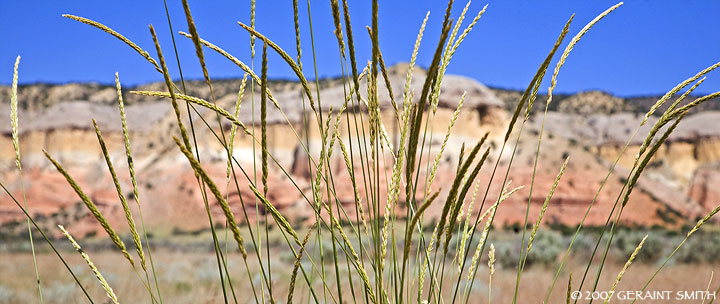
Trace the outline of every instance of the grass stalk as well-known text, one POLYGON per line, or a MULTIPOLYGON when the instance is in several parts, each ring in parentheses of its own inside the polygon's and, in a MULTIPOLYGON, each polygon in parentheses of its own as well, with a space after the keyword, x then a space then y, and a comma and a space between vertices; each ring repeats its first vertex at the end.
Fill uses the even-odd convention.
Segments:
MULTIPOLYGON (((619 273, 616 279, 612 285, 609 292, 610 295, 613 295, 618 285, 624 274, 632 263, 635 258, 641 249, 644 243, 648 237, 647 233, 641 241, 637 246, 628 259, 619 273)), ((605 304, 609 303, 613 296, 609 296, 604 301, 605 304)))
MULTIPOLYGON (((127 160, 129 173, 133 189, 133 197, 138 207, 138 211, 141 222, 141 227, 144 237, 153 276, 159 301, 162 304, 163 302, 152 254, 151 248, 143 215, 138 188, 130 142, 124 105, 121 86, 118 73, 116 71, 115 78, 116 87, 118 98, 118 105, 120 113, 121 122, 124 141, 124 147, 127 160)), ((146 279, 150 282, 147 271, 145 266, 146 279)))
POLYGON ((490 244, 490 249, 488 255, 489 258, 488 263, 489 272, 488 279, 488 303, 491 303, 492 299, 492 277, 495 271, 495 266, 494 268, 495 260, 495 249, 494 244, 490 244))
MULTIPOLYGON (((29 210, 27 200, 22 167, 19 139, 18 105, 18 95, 17 91, 18 81, 18 69, 21 56, 18 55, 15 62, 14 66, 11 93, 11 112, 10 116, 11 120, 11 131, 13 146, 15 153, 16 166, 18 170, 20 184, 23 197, 23 202, 26 210, 29 210)), ((28 229, 28 234, 33 260, 33 265, 35 273, 36 281, 40 303, 44 303, 41 282, 38 269, 33 236, 31 226, 30 220, 28 217, 26 221, 28 229)))
POLYGON ((113 303, 118 304, 118 300, 113 290, 86 253, 84 252, 76 241, 62 225, 57 225, 62 232, 72 244, 78 253, 80 253, 83 258, 91 270, 94 274, 105 291, 107 296, 113 303))
POLYGON ((136 250, 141 262, 141 266, 145 272, 147 270, 145 257, 142 244, 136 228, 135 222, 131 213, 121 186, 108 152, 108 150, 102 135, 95 119, 92 120, 92 121, 104 158, 109 170, 125 215, 136 250))
POLYGON ((84 193, 80 187, 64 168, 43 149, 43 152, 48 160, 50 160, 57 170, 63 176, 95 218, 100 224, 106 232, 115 246, 120 250, 127 261, 134 267, 135 263, 133 259, 129 254, 124 243, 119 236, 111 226, 91 199, 84 193))

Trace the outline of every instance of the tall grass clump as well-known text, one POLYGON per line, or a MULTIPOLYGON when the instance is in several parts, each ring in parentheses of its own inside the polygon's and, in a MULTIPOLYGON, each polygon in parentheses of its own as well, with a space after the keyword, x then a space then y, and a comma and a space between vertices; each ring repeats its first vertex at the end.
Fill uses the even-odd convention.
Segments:
MULTIPOLYGON (((378 0, 372 0, 369 33, 371 61, 359 62, 347 0, 331 0, 332 31, 336 40, 343 91, 341 106, 327 107, 328 100, 321 100, 311 9, 307 0, 307 15, 301 13, 299 0, 292 1, 296 57, 274 42, 275 33, 265 33, 255 28, 255 1, 251 1, 249 25, 239 20, 237 31, 249 35, 251 62, 247 63, 204 38, 193 18, 189 1, 181 0, 187 32, 177 34, 191 39, 209 96, 193 96, 187 91, 174 36, 173 21, 164 2, 181 84, 175 83, 154 27, 149 27, 157 59, 126 37, 99 22, 72 15, 63 16, 101 30, 118 39, 142 56, 163 78, 165 90, 130 92, 169 101, 173 109, 173 150, 194 175, 207 216, 217 268, 217 289, 225 303, 273 303, 301 301, 320 303, 475 303, 476 280, 487 280, 487 301, 493 302, 493 283, 496 267, 516 270, 512 303, 526 287, 521 285, 522 273, 533 263, 557 270, 542 284, 547 293, 533 295, 548 304, 559 276, 568 271, 568 257, 579 242, 590 251, 585 269, 573 269, 566 291, 596 289, 614 240, 626 264, 612 285, 614 290, 633 261, 645 261, 646 255, 662 253, 652 238, 618 234, 621 216, 642 173, 664 142, 691 109, 720 95, 715 93, 681 104, 719 62, 677 85, 655 103, 623 148, 624 153, 648 118, 673 96, 690 86, 655 122, 639 150, 597 240, 577 239, 590 212, 621 156, 612 165, 569 240, 542 227, 546 212, 554 207, 554 195, 570 162, 566 157, 549 189, 539 189, 536 184, 537 171, 550 167, 541 157, 547 115, 562 66, 582 38, 623 3, 610 7, 591 20, 569 42, 558 59, 555 55, 569 33, 574 14, 559 29, 558 39, 540 47, 549 49, 514 108, 506 129, 500 134, 487 133, 462 146, 455 168, 439 168, 447 155, 457 120, 463 115, 466 93, 462 94, 441 139, 432 139, 444 76, 453 56, 486 12, 487 4, 463 27, 471 2, 467 2, 459 16, 452 15, 454 0, 450 0, 440 23, 426 16, 419 27, 402 91, 394 95, 381 50, 378 0), (555 61, 542 117, 529 184, 511 187, 511 170, 545 76, 555 61), (277 111, 291 131, 309 170, 307 181, 300 181, 282 165, 270 144, 269 112, 277 111), (225 109, 217 102, 205 56, 206 47, 236 65, 243 77, 233 109, 225 109), (502 203, 524 187, 529 188, 522 229, 511 245, 499 243, 492 238, 502 203), (287 65, 296 77, 303 110, 301 122, 291 122, 286 113, 288 102, 274 94, 267 75, 270 64, 287 65), (208 171, 208 158, 198 146, 199 129, 204 131, 223 148, 225 192, 208 171), (426 26, 439 26, 438 43, 427 50, 433 54, 419 92, 413 91, 413 76, 426 26), (304 228, 274 202, 274 192, 297 192, 301 204, 314 214, 304 228), (308 21, 310 42, 304 41, 305 51, 310 47, 314 66, 302 67, 301 20, 308 21), (234 148, 236 136, 252 144, 252 161, 239 161, 234 148), (529 215, 535 191, 548 191, 534 223, 529 215), (246 272, 238 280, 228 266, 233 258, 241 258, 246 272), (277 265, 276 252, 292 253, 293 267, 277 265), (210 205, 217 202, 223 224, 217 231, 210 205), (339 194, 341 182, 353 186, 350 203, 339 194), (446 185, 435 183, 442 169, 454 172, 446 185), (263 45, 259 72, 255 70, 255 43, 263 45), (251 107, 251 121, 241 121, 240 107, 251 107), (292 184, 284 188, 272 183, 275 173, 292 184), (388 91, 391 107, 382 106, 379 92, 388 91), (595 258, 601 261, 593 276, 590 265, 595 258), (270 62, 269 52, 279 55, 281 61, 270 62), (239 199, 241 213, 229 203, 239 199), (227 135, 222 124, 232 124, 227 135), (271 233, 281 238, 271 244, 271 233), (320 135, 310 143, 313 130, 320 135), (253 297, 241 293, 251 289, 253 297), (224 226, 225 244, 220 238, 224 226), (241 103, 248 93, 250 102, 241 103), (256 122, 255 107, 260 109, 256 122), (255 208, 254 216, 246 209, 255 208)), ((114 184, 135 251, 130 250, 99 208, 63 166, 46 151, 46 157, 82 201, 142 283, 151 303, 163 303, 162 291, 151 250, 138 187, 120 81, 115 74, 125 155, 140 223, 136 223, 97 122, 93 122, 101 151, 114 184)), ((680 247, 720 210, 720 205, 694 225, 645 284, 645 289, 675 254, 686 256, 680 247)), ((22 173, 18 140, 16 62, 12 95, 12 133, 18 170, 22 173)), ((93 271, 113 303, 124 297, 114 293, 100 272, 61 225, 61 229, 93 271)), ((32 223, 54 250, 51 241, 34 221, 25 202, 24 206, 13 199, 26 216, 30 234, 32 223)), ((55 252, 84 291, 84 287, 57 250, 55 252)), ((38 290, 42 296, 37 266, 38 290)))

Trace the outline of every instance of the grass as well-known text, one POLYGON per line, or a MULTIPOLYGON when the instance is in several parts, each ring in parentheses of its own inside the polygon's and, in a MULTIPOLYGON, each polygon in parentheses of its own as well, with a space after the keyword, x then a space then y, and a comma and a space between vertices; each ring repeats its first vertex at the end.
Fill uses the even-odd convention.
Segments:
MULTIPOLYGON (((211 238, 211 232, 207 229, 195 237, 179 236, 158 238, 151 238, 158 276, 164 301, 174 303, 222 302, 212 243, 207 241, 211 238), (172 240, 172 244, 162 245, 168 239, 172 240)), ((502 255, 501 247, 519 244, 520 233, 495 230, 489 242, 496 247, 495 272, 492 277, 491 290, 489 284, 488 249, 479 260, 479 274, 474 286, 469 289, 472 299, 480 303, 487 303, 489 291, 493 303, 511 303, 516 276, 515 271, 517 256, 507 258, 502 255)), ((147 292, 139 281, 124 279, 136 276, 126 263, 117 263, 118 254, 107 247, 108 242, 100 238, 80 240, 83 249, 89 256, 117 294, 120 303, 147 303, 151 301, 147 292)), ((67 270, 58 265, 57 258, 47 245, 39 244, 37 248, 37 256, 46 294, 46 303, 83 303, 87 301, 80 289, 72 285, 73 280, 67 270), (50 299, 49 295, 57 295, 61 286, 66 287, 71 291, 61 297, 50 299)), ((10 278, 34 278, 31 254, 23 252, 1 251, 0 271, 8 276, 0 279, 0 286, 14 291, 12 296, 0 297, 0 303, 24 303, 37 301, 37 290, 30 280, 11 280, 10 278), (16 265, 29 265, 22 268, 16 265)), ((712 269, 717 269, 719 260, 713 262, 693 263, 678 262, 669 264, 653 281, 652 290, 679 290, 706 289, 712 269)), ((275 243, 282 238, 278 230, 271 230, 272 255, 276 281, 274 290, 278 293, 277 301, 287 303, 294 260, 283 243, 275 243)), ((109 300, 105 292, 83 259, 65 238, 52 239, 97 304, 109 300)), ((518 301, 522 303, 535 302, 538 294, 546 291, 548 284, 538 284, 537 280, 546 280, 554 275, 553 265, 544 265, 540 263, 528 263, 522 278, 518 301)), ((658 268, 657 261, 643 261, 636 259, 629 268, 618 286, 618 290, 640 290, 650 274, 658 268)), ((630 254, 611 251, 612 263, 608 263, 599 286, 600 290, 609 290, 630 254)), ((228 268, 234 283, 247 279, 241 253, 235 250, 230 252, 228 268)), ((298 270, 293 299, 294 303, 305 303, 309 294, 307 286, 298 270)), ((550 303, 564 302, 569 272, 564 272, 560 277, 561 286, 552 294, 550 303)), ((585 261, 580 255, 569 258, 567 266, 572 272, 575 286, 579 282, 575 271, 583 267, 585 261)), ((307 268, 310 264, 305 255, 310 255, 313 260, 319 260, 318 246, 309 241, 305 248, 302 262, 307 268)), ((250 302, 254 301, 250 284, 237 283, 235 287, 237 294, 244 294, 250 302)), ((256 281, 260 276, 260 267, 256 260, 249 259, 249 267, 256 281)), ((303 238, 309 231, 313 237, 316 228, 307 227, 299 232, 303 238)), ((555 245, 561 252, 569 241, 571 235, 563 238, 562 244, 555 245)), ((652 238, 665 240, 665 236, 642 230, 652 238)), ((343 279, 343 290, 350 290, 349 282, 343 279)), ((322 288, 319 281, 314 281, 318 291, 322 288)), ((334 276, 334 269, 328 269, 328 276, 334 276)), ((710 290, 717 287, 717 282, 713 280, 710 290)), ((348 271, 341 268, 341 275, 346 276, 348 271)), ((673 243, 680 242, 679 238, 671 238, 673 243)), ((336 289, 334 281, 330 283, 330 288, 336 289)), ((324 236, 329 239, 329 231, 325 230, 324 236)), ((230 239, 229 246, 235 246, 234 240, 230 239)), ((670 252, 663 251, 663 259, 670 252)), ((624 303, 615 299, 610 303, 624 303)), ((692 249, 700 248, 688 243, 692 249)), ((249 238, 246 229, 242 234, 249 238)), ((696 303, 700 302, 685 301, 680 303, 696 303)), ((472 243, 473 251, 478 241, 472 243)), ((542 251, 541 246, 532 250, 542 251)), ((534 252, 528 259, 534 259, 534 252)), ((596 236, 589 233, 588 238, 596 236)), ((429 230, 424 237, 429 237, 429 230)))
MULTIPOLYGON (((62 16, 93 26, 123 41, 163 75, 168 92, 148 91, 130 93, 167 98, 172 104, 180 138, 174 138, 177 147, 192 168, 202 194, 209 225, 216 268, 208 264, 192 273, 210 272, 211 279, 200 289, 178 282, 171 289, 163 278, 164 258, 153 260, 138 191, 119 80, 116 76, 126 155, 141 224, 138 232, 99 129, 95 124, 99 143, 123 208, 140 265, 140 270, 125 243, 63 166, 46 152, 47 157, 108 234, 109 239, 135 272, 142 294, 124 294, 125 289, 111 289, 108 282, 71 237, 65 233, 83 257, 111 299, 141 299, 155 303, 174 302, 185 291, 195 293, 198 299, 221 299, 225 303, 276 303, 284 299, 308 302, 359 303, 467 303, 475 301, 474 295, 486 291, 488 302, 570 301, 569 296, 552 293, 557 281, 568 274, 568 295, 573 290, 595 291, 609 283, 614 291, 621 279, 633 273, 627 269, 641 251, 647 237, 642 240, 614 279, 606 275, 616 265, 606 264, 625 206, 633 203, 628 199, 650 159, 691 109, 720 95, 720 91, 679 105, 720 62, 680 83, 656 102, 638 128, 670 98, 692 83, 691 87, 665 111, 644 140, 610 214, 595 243, 586 260, 568 259, 594 201, 590 204, 570 240, 545 236, 541 222, 568 162, 563 163, 529 235, 526 231, 536 172, 540 162, 545 120, 561 68, 575 46, 602 19, 623 4, 618 4, 599 14, 573 37, 557 61, 546 100, 529 189, 528 205, 518 247, 496 242, 493 222, 502 202, 525 185, 511 189, 510 171, 524 129, 547 71, 567 33, 574 16, 569 19, 515 107, 499 149, 492 149, 487 134, 460 156, 452 183, 444 191, 433 182, 457 118, 462 112, 464 93, 449 123, 439 151, 432 153, 432 123, 437 110, 443 77, 457 49, 480 20, 487 7, 479 11, 469 25, 461 27, 470 6, 469 1, 455 22, 451 13, 454 1, 448 2, 438 42, 420 93, 411 91, 412 74, 428 18, 423 19, 411 58, 401 101, 392 94, 379 42, 378 13, 380 8, 376 0, 372 4, 372 26, 367 28, 372 44, 372 59, 360 74, 347 1, 330 1, 345 96, 342 108, 326 111, 320 97, 310 8, 307 13, 314 67, 315 94, 300 62, 301 52, 299 1, 293 1, 297 60, 254 27, 254 0, 251 4, 251 24, 238 23, 249 35, 253 61, 248 65, 200 36, 187 1, 182 1, 189 33, 179 32, 192 40, 210 95, 208 100, 188 95, 181 72, 182 90, 173 82, 152 24, 150 28, 158 60, 123 35, 96 21, 71 15, 62 16), (235 63, 250 79, 251 108, 255 108, 255 82, 260 86, 260 135, 256 133, 254 115, 249 128, 237 115, 246 86, 244 77, 233 112, 216 105, 210 74, 205 64, 204 46, 235 63), (309 160, 311 192, 305 193, 268 147, 267 114, 268 100, 281 113, 309 160), (315 120, 316 126, 305 116, 301 124, 292 124, 267 85, 268 51, 280 55, 282 62, 292 69, 301 85, 302 106, 315 120), (234 186, 242 206, 242 217, 238 219, 228 202, 231 194, 221 192, 204 167, 197 144, 196 129, 207 128, 227 153, 227 188, 234 186), (313 225, 303 233, 277 209, 269 195, 274 191, 297 191, 315 216, 313 225), (336 192, 337 178, 331 159, 339 146, 353 191, 355 218, 351 217, 336 192), (232 151, 237 127, 253 144, 253 166, 237 161, 232 151), (216 228, 209 208, 211 197, 222 207, 225 225, 225 242, 216 228), (385 89, 390 92, 394 124, 383 120, 378 92, 385 89), (476 177, 485 165, 492 166, 492 174, 482 194, 480 206, 475 205, 480 184, 476 177), (436 223, 426 221, 424 212, 441 196, 446 196, 436 223), (267 179, 271 171, 288 178, 294 188, 279 189, 267 179), (254 70, 255 39, 263 42, 260 77, 254 70), (249 218, 241 192, 254 195, 256 218, 249 218), (310 129, 320 134, 319 152, 310 148, 310 129), (584 268, 580 281, 574 283, 567 268, 584 268), (478 287, 478 271, 487 271, 488 286, 478 287), (205 120, 196 107, 213 111, 216 121, 205 120), (232 123, 230 138, 218 127, 224 120, 232 123), (546 261, 543 270, 525 268, 533 261, 546 261), (540 279, 552 282, 547 290, 529 282, 540 279), (492 185, 503 189, 496 198, 487 199, 492 185), (261 157, 259 183, 256 168, 256 146, 261 157), (388 129, 399 135, 396 146, 391 145, 388 129), (496 265, 513 265, 514 271, 495 271, 496 265), (237 251, 228 248, 228 230, 237 246, 237 251), (488 268, 481 267, 488 242, 488 268), (506 165, 492 155, 509 155, 506 165), (344 139, 339 130, 344 123, 349 136, 344 139), (367 113, 368 120, 356 118, 359 111, 367 113), (179 101, 186 101, 186 112, 181 111, 179 101), (278 256, 290 253, 287 264, 278 256), (360 78, 365 77, 367 88, 361 88, 360 78), (508 261, 504 250, 516 255, 508 261), (236 259, 242 259, 242 266, 233 266, 236 259), (189 129, 185 127, 185 114, 189 119, 189 129), (367 97, 360 96, 360 90, 367 90, 367 97), (657 137, 664 125, 671 126, 657 137), (281 242, 271 246, 271 237, 281 242), (566 245, 560 263, 555 263, 566 245), (594 278, 590 266, 597 265, 594 278)), ((645 291, 692 235, 720 210, 720 206, 696 223, 641 288, 645 291)), ((17 132, 17 62, 13 82, 13 142, 16 149, 18 169, 22 172, 17 132)), ((91 295, 41 228, 35 225, 92 304, 96 293, 91 295)), ((29 232, 35 222, 28 211, 13 197, 18 207, 27 215, 29 232)), ((39 278, 43 268, 35 265, 39 295, 43 294, 39 278)), ((637 129, 623 150, 623 154, 636 135, 637 129)), ((168 26, 173 29, 173 21, 168 12, 168 26)), ((613 173, 618 157, 604 181, 613 173)), ((32 235, 28 241, 35 253, 32 235)), ((653 265, 642 265, 647 273, 653 265)), ((606 182, 597 189, 596 199, 606 182)))
MULTIPOLYGON (((21 57, 18 55, 15 62, 13 75, 11 99, 11 129, 13 146, 15 153, 16 167, 17 165, 20 180, 24 204, 24 208, 28 210, 28 207, 23 178, 21 156, 18 132, 19 132, 18 105, 17 84, 18 86, 18 69, 21 57)), ((35 255, 35 248, 29 217, 26 222, 28 229, 28 233, 31 250, 33 257, 33 264, 35 271, 35 275, 37 283, 40 303, 44 303, 42 292, 42 287, 36 260, 35 255)))
POLYGON ((118 303, 117 297, 112 289, 104 277, 99 271, 87 254, 83 251, 79 245, 75 240, 67 231, 62 225, 58 225, 59 228, 72 244, 73 246, 81 255, 97 278, 101 285, 105 290, 107 295, 112 301, 112 303, 118 303))

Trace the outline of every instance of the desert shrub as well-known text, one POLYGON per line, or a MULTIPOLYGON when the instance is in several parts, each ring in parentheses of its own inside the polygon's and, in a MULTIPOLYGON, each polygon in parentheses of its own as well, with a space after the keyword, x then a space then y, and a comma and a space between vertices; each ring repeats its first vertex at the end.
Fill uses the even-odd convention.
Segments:
MULTIPOLYGON (((525 263, 526 268, 535 265, 550 266, 557 261, 558 255, 566 249, 567 245, 562 236, 557 232, 549 230, 539 230, 535 238, 530 252, 525 263)), ((521 254, 520 242, 520 238, 516 237, 511 241, 503 241, 495 244, 498 258, 497 260, 503 268, 516 268, 521 254)))
POLYGON ((720 234, 715 232, 713 233, 700 233, 693 238, 691 238, 679 249, 674 258, 677 262, 684 263, 715 263, 720 261, 720 234))
POLYGON ((614 238, 614 248, 618 262, 624 263, 636 248, 647 233, 648 237, 639 253, 637 255, 635 259, 636 262, 650 263, 655 262, 666 255, 667 241, 666 235, 662 232, 654 231, 645 231, 625 229, 619 229, 614 238))
MULTIPOLYGON (((598 238, 600 234, 591 233, 587 232, 579 233, 574 242, 573 245, 572 251, 575 256, 579 257, 584 260, 588 260, 591 256, 594 248, 597 243, 598 238)), ((568 243, 572 238, 572 236, 568 237, 568 243)))
POLYGON ((567 245, 561 235, 555 231, 547 230, 539 230, 533 244, 527 260, 526 265, 539 264, 549 266, 556 262, 558 255, 566 249, 567 245))
POLYGON ((495 244, 497 255, 497 263, 503 268, 508 269, 517 268, 517 263, 520 257, 520 250, 519 239, 518 242, 503 242, 495 244))

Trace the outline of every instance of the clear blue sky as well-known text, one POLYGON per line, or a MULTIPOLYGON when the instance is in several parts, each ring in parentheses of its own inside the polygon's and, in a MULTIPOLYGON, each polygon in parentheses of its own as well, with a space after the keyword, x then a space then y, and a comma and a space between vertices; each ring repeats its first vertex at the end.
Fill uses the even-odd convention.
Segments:
MULTIPOLYGON (((134 41, 156 56, 147 25, 154 24, 167 55, 171 55, 172 48, 162 0, 90 1, 0 1, 0 84, 10 84, 14 59, 18 54, 22 55, 20 75, 21 83, 48 82, 56 83, 93 81, 112 84, 114 72, 119 71, 122 83, 129 85, 163 80, 143 59, 116 39, 92 27, 61 17, 63 13, 75 14, 104 23, 134 41)), ((629 0, 590 31, 573 51, 559 77, 558 91, 569 92, 591 89, 599 89, 626 96, 661 93, 700 70, 720 60, 720 1, 629 0)), ((447 72, 472 77, 488 85, 516 89, 525 87, 570 15, 577 13, 567 40, 599 13, 617 2, 611 1, 476 1, 471 4, 466 24, 485 4, 489 4, 487 11, 456 54, 447 72)), ((420 66, 429 64, 439 33, 446 3, 436 0, 400 1, 380 1, 380 45, 388 65, 409 60, 417 30, 426 12, 431 12, 419 59, 420 66)), ((249 35, 237 25, 236 21, 250 22, 249 0, 221 1, 189 0, 201 36, 224 48, 245 62, 250 62, 249 35)), ((257 1, 257 29, 295 56, 294 35, 291 0, 257 1)), ((311 6, 320 78, 339 75, 338 50, 334 35, 329 1, 313 0, 311 6)), ((349 1, 360 63, 370 57, 370 44, 364 26, 370 24, 370 1, 349 1)), ((185 38, 176 36, 186 78, 200 79, 202 75, 191 42, 185 38)), ((242 71, 215 53, 207 51, 206 56, 211 78, 242 77, 242 71)), ((300 1, 303 43, 304 67, 311 73, 312 62, 306 1, 300 1)), ((269 78, 293 78, 292 72, 277 55, 271 55, 269 78)), ((187 29, 180 0, 167 0, 176 31, 187 29)), ((698 92, 712 92, 720 89, 720 72, 711 73, 698 92)), ((458 0, 453 9, 455 18, 467 2, 458 0)), ((172 56, 169 65, 174 78, 179 76, 172 56)))

